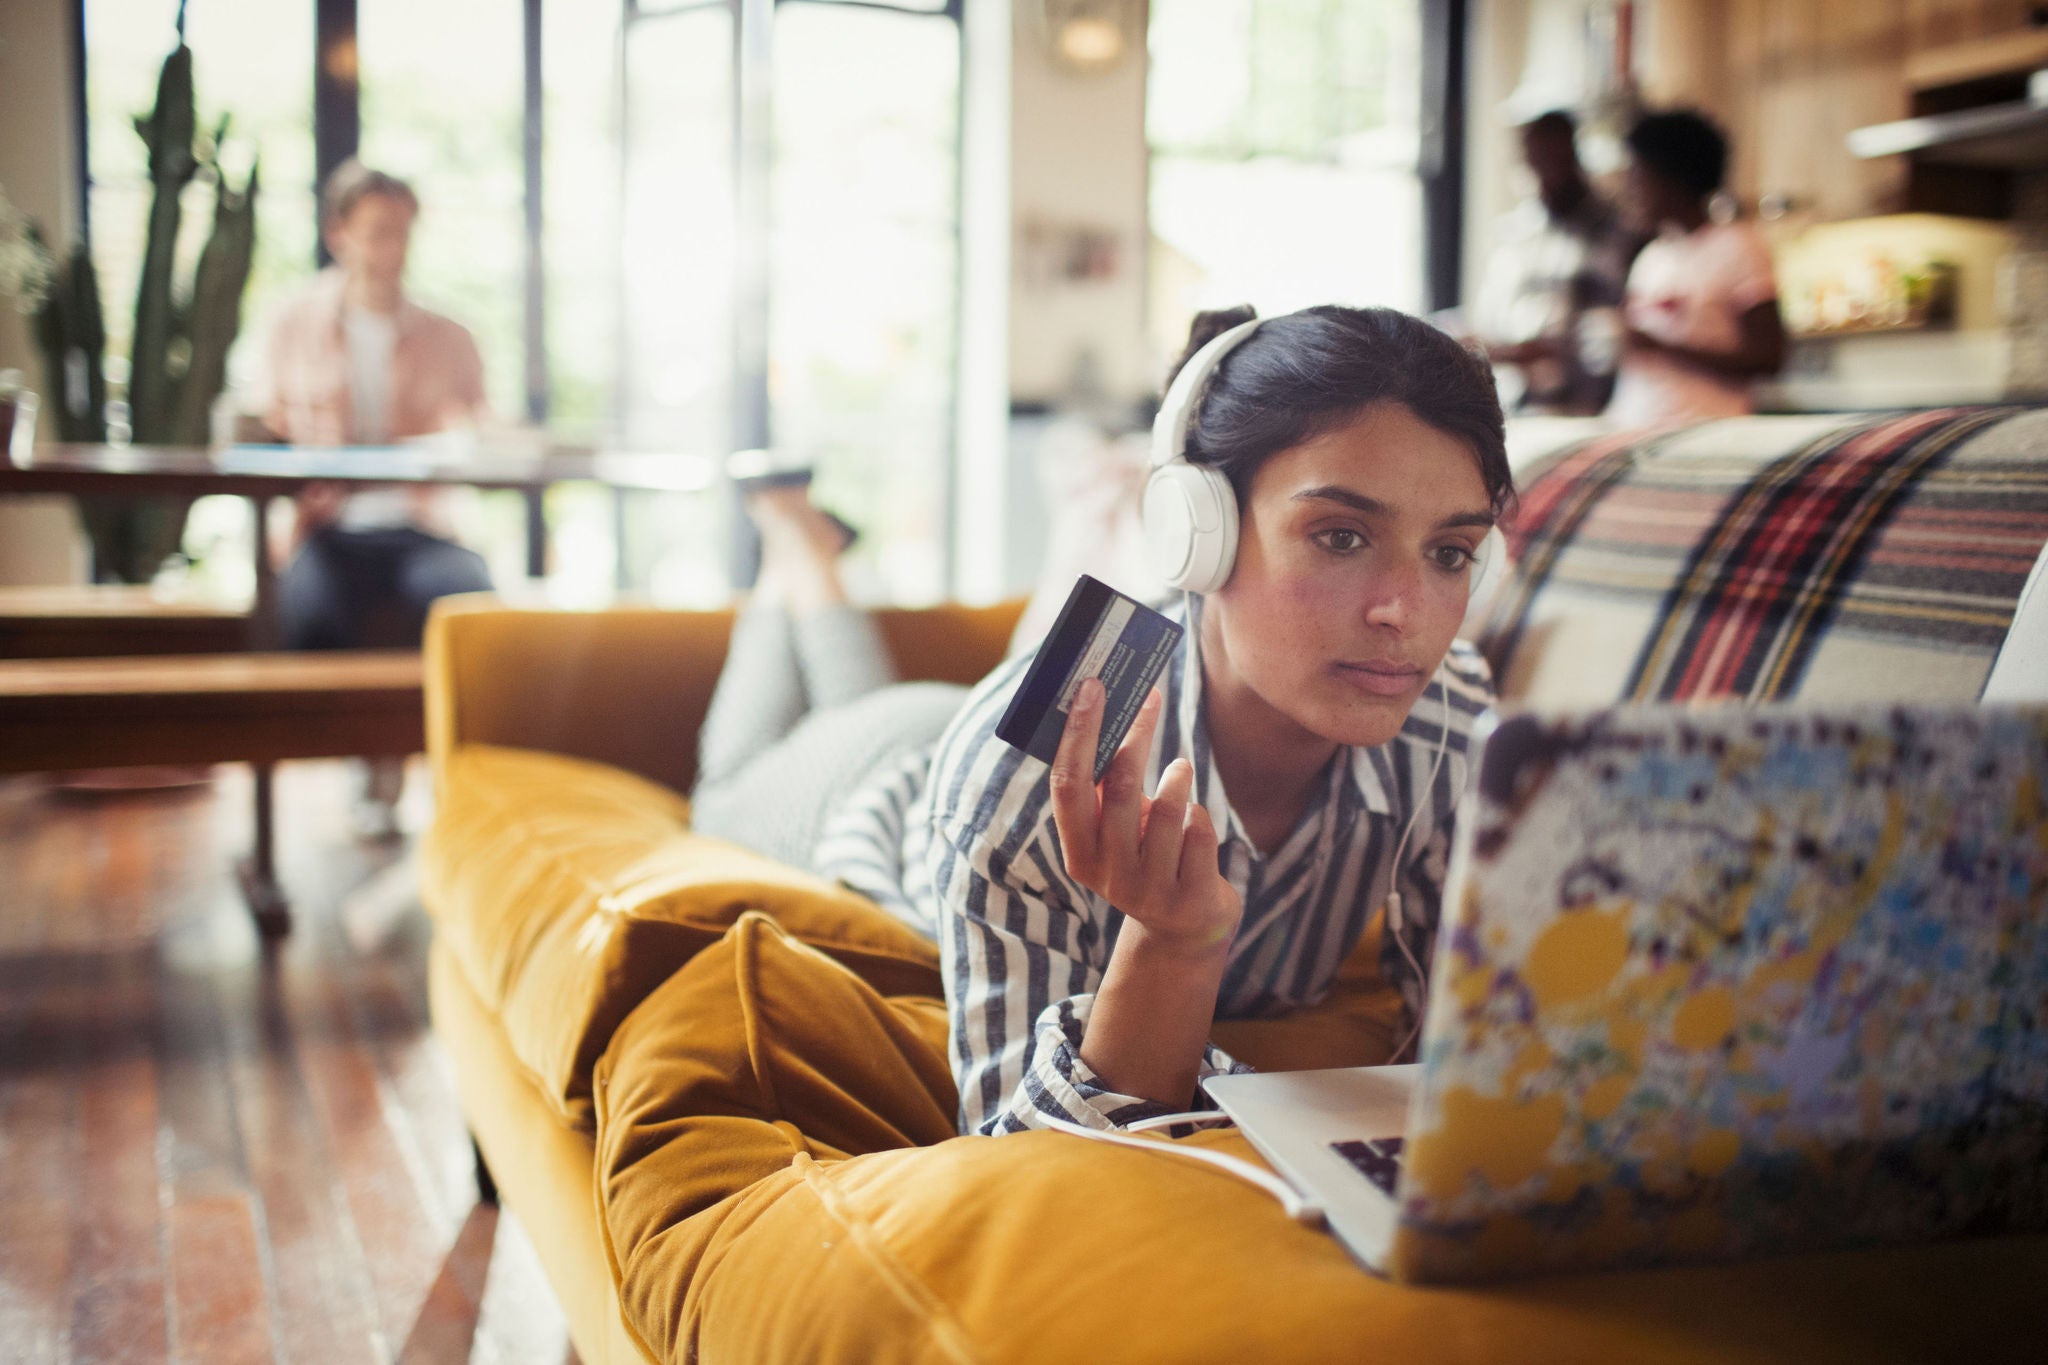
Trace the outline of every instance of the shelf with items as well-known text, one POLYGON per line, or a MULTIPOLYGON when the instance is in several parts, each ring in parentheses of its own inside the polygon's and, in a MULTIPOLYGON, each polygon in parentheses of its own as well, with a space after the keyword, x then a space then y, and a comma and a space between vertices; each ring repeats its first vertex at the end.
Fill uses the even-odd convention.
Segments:
POLYGON ((1946 260, 1925 260, 1902 264, 1891 254, 1875 251, 1841 261, 1832 268, 1809 273, 1784 295, 1785 318, 1789 334, 1800 339, 1952 328, 1956 323, 1957 267, 1946 260))

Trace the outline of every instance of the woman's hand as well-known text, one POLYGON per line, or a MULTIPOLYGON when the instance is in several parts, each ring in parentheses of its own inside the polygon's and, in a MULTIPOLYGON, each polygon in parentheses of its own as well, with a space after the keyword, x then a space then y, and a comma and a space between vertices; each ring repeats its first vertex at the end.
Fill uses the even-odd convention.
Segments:
POLYGON ((268 550, 273 568, 281 572, 300 547, 316 532, 334 524, 340 519, 349 491, 346 485, 332 481, 315 481, 307 484, 294 496, 293 516, 280 532, 277 523, 273 523, 268 550))
POLYGON ((306 484, 296 497, 295 503, 299 524, 306 534, 338 522, 347 501, 349 490, 345 484, 335 481, 314 481, 306 484))
POLYGON ((1105 697, 1101 681, 1090 678, 1078 688, 1051 772, 1051 800, 1067 871, 1077 882, 1105 898, 1138 927, 1147 951, 1221 957, 1236 932, 1242 912, 1241 898, 1219 871, 1217 834, 1207 811, 1189 801, 1193 769, 1184 757, 1168 766, 1153 797, 1143 795, 1144 771, 1162 705, 1156 690, 1147 699, 1098 786, 1093 777, 1105 697))

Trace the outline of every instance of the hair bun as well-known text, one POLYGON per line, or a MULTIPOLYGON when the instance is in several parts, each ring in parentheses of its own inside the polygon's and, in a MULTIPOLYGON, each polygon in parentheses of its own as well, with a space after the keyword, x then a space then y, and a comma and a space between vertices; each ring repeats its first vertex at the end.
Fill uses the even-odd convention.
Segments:
POLYGON ((1167 386, 1193 356, 1207 343, 1231 328, 1253 320, 1258 316, 1255 309, 1246 303, 1229 308, 1199 311, 1194 317, 1190 325, 1188 340, 1183 351, 1170 368, 1166 378, 1167 386))

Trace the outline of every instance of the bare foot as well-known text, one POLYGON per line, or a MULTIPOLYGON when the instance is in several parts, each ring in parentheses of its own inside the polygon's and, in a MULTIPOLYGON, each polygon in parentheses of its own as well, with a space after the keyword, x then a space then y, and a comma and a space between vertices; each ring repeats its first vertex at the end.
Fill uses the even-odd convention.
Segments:
POLYGON ((847 601, 836 562, 844 544, 843 532, 835 522, 810 503, 806 487, 767 488, 746 498, 746 509, 761 534, 763 547, 763 582, 772 582, 773 589, 790 611, 800 614, 847 601))

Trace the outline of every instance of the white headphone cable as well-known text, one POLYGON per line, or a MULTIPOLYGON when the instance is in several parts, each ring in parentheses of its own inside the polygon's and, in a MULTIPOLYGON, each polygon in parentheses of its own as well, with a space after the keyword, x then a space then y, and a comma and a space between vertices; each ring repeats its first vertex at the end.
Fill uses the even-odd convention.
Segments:
MULTIPOLYGON (((1387 931, 1393 935, 1397 946, 1426 993, 1427 981, 1423 969, 1401 933, 1403 925, 1403 903, 1399 883, 1402 870, 1401 858, 1427 801, 1431 799, 1435 783, 1445 757, 1452 714, 1448 685, 1443 681, 1441 662, 1436 670, 1444 716, 1430 772, 1396 846, 1391 861, 1390 888, 1387 900, 1387 931)), ((1392 1054, 1395 1060, 1403 1057, 1421 1030, 1423 1010, 1418 1010, 1409 1030, 1392 1054)))
MULTIPOLYGON (((1040 1113, 1037 1118, 1049 1128, 1079 1137, 1177 1156, 1213 1166, 1259 1187, 1274 1197, 1291 1219, 1309 1226, 1319 1226, 1324 1220, 1323 1209, 1305 1199, 1280 1178, 1241 1159, 1230 1155, 1131 1135, 1127 1132, 1089 1128, 1040 1113)), ((1187 1116, 1167 1116, 1184 1121, 1187 1116)))
POLYGON ((1234 1123, 1230 1116, 1220 1111, 1190 1111, 1140 1120, 1123 1126, 1123 1132, 1140 1133, 1182 1124, 1197 1125, 1220 1123, 1234 1123))

